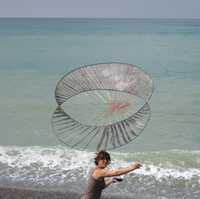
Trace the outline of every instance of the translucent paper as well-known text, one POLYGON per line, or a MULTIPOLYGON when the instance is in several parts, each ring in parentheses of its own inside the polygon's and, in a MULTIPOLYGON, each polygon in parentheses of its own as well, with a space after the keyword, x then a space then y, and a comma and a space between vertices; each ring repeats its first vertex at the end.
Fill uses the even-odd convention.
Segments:
POLYGON ((84 149, 100 151, 101 149, 108 150, 114 149, 130 142, 138 136, 145 127, 150 118, 150 107, 148 103, 153 91, 153 82, 149 75, 136 66, 128 64, 112 63, 108 64, 99 64, 81 67, 65 75, 58 83, 55 92, 55 96, 58 106, 52 117, 52 124, 56 137, 63 143, 72 148, 82 150, 86 150, 84 149))

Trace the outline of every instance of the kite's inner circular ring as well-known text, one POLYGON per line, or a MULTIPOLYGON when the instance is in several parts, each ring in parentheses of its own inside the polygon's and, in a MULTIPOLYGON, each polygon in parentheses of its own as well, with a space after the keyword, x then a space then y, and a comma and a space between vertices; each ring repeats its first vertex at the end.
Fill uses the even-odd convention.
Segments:
POLYGON ((98 126, 109 125, 118 122, 127 118, 134 114, 143 106, 144 102, 142 99, 134 95, 125 92, 110 90, 93 90, 91 91, 86 91, 76 95, 72 97, 65 101, 62 105, 63 109, 73 118, 79 122, 85 125, 98 126))
POLYGON ((135 66, 127 64, 112 63, 110 64, 100 64, 82 67, 67 74, 59 81, 56 88, 55 95, 58 106, 52 117, 52 125, 57 138, 66 145, 79 149, 84 149, 88 148, 93 149, 113 149, 128 143, 136 137, 145 127, 150 117, 150 109, 148 102, 152 94, 153 88, 153 82, 149 75, 142 70, 135 66))

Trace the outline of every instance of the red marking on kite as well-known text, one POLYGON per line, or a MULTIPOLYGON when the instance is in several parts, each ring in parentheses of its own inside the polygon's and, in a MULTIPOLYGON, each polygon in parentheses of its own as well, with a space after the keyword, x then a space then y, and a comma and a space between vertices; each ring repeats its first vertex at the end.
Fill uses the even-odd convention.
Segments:
POLYGON ((112 102, 114 103, 110 103, 107 111, 109 112, 107 113, 113 114, 111 113, 122 111, 120 110, 124 110, 130 106, 130 103, 126 103, 116 102, 112 102))

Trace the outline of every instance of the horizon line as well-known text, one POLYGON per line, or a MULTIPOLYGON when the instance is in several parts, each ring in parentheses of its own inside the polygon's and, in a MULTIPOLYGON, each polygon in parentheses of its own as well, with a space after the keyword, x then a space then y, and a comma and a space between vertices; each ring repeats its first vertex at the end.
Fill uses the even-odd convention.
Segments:
POLYGON ((200 16, 199 18, 195 17, 70 17, 54 16, 16 16, 18 17, 12 16, 0 16, 0 19, 6 19, 4 18, 11 19, 21 19, 26 18, 26 19, 28 18, 33 19, 31 18, 36 19, 50 19, 54 18, 55 20, 55 18, 60 19, 200 19, 200 16))

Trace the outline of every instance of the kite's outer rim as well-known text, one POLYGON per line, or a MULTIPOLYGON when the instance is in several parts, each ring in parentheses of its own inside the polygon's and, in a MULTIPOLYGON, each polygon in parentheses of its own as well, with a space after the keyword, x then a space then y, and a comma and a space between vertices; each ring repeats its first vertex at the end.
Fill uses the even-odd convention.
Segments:
POLYGON ((143 73, 150 77, 150 78, 152 81, 152 91, 151 93, 145 101, 144 99, 144 103, 143 106, 149 101, 152 96, 153 93, 155 89, 154 84, 154 83, 153 79, 152 79, 150 74, 145 71, 139 66, 133 64, 118 62, 107 62, 103 63, 98 63, 86 65, 83 65, 77 68, 71 70, 63 75, 63 77, 57 82, 54 94, 55 100, 56 98, 56 91, 60 82, 62 82, 65 77, 74 72, 81 69, 81 68, 94 67, 98 65, 114 64, 119 64, 126 65, 140 69, 143 73))

